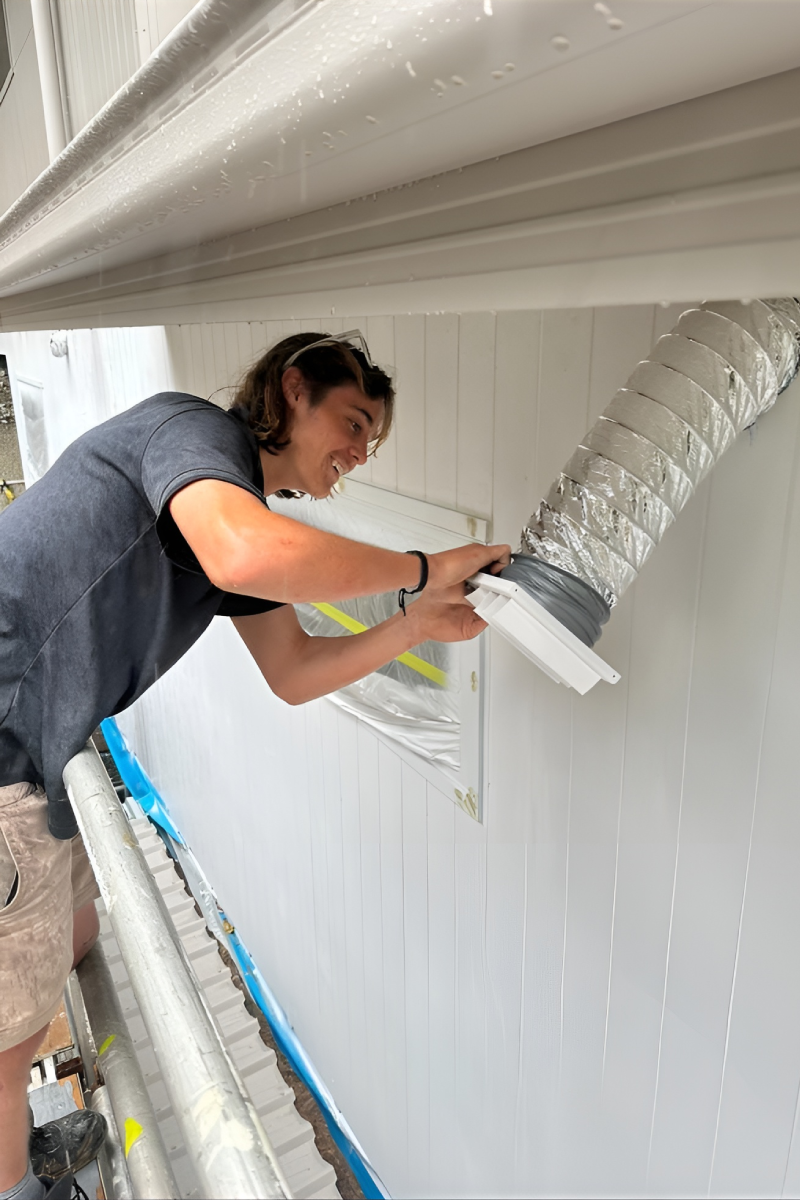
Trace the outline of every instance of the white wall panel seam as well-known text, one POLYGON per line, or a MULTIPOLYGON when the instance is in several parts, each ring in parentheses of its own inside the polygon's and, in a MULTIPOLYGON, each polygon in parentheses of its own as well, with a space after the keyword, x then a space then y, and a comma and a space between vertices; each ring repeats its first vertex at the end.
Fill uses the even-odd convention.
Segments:
MULTIPOLYGON (((769 676, 769 685, 765 699, 759 741, 758 757, 747 855, 738 924, 735 954, 730 989, 730 997, 726 1017, 725 1040, 719 1091, 719 1096, 708 1182, 708 1196, 713 1195, 713 1183, 718 1139, 725 1089, 731 1028, 733 1017, 744 919, 748 897, 748 888, 761 777, 762 756, 765 734, 770 707, 779 634, 779 612, 788 559, 794 499, 797 490, 800 461, 800 427, 795 438, 795 449, 788 492, 788 502, 784 524, 781 558, 780 577, 774 591, 775 603, 775 626, 769 676)), ((791 1139, 787 1151, 787 1163, 791 1144, 791 1139)))
MULTIPOLYGON (((527 1132, 521 1126, 522 1117, 523 1071, 526 1019, 527 1015, 525 982, 527 973, 522 969, 520 973, 520 988, 519 1049, 515 1106, 514 1139, 514 1177, 515 1185, 521 1188, 525 1188, 525 1181, 519 1177, 519 1158, 520 1142, 527 1132)), ((526 840, 524 847, 523 882, 524 880, 521 956, 524 964, 525 949, 527 943, 529 846, 526 840)))
MULTIPOLYGON (((666 951, 663 991, 661 1006, 657 1067, 654 1087, 647 1162, 646 1184, 649 1188, 650 1166, 658 1103, 664 1024, 668 986, 674 912, 681 844, 681 831, 683 816, 683 801, 684 797, 683 780, 686 770, 686 750, 688 738, 688 727, 691 710, 690 706, 693 676, 694 656, 697 634, 697 615, 699 611, 703 574, 701 569, 698 575, 695 602, 688 694, 686 700, 686 722, 684 738, 684 755, 676 841, 669 928, 666 951)), ((707 488, 703 514, 703 534, 701 556, 701 562, 704 555, 704 551, 710 501, 711 489, 707 488)))
POLYGON ((798 1084, 794 1110, 790 1143, 787 1153, 780 1193, 782 1197, 786 1195, 786 1186, 791 1156, 792 1145, 797 1135, 798 1127, 798 1118, 800 1118, 800 1080, 798 1080, 798 1084))
POLYGON ((566 832, 564 864, 564 906, 560 985, 558 1079, 559 1099, 561 1094, 564 1029, 564 998, 567 952, 567 943, 569 912, 569 879, 573 782, 574 734, 574 699, 571 695, 569 699, 570 723, 569 741, 570 745, 567 790, 566 832))
MULTIPOLYGON (((623 730, 622 763, 620 776, 616 831, 614 865, 613 896, 610 923, 608 977, 602 1055, 601 1092, 604 1086, 606 1063, 609 1019, 610 1015, 614 958, 614 945, 619 869, 619 851, 621 836, 622 814, 625 780, 625 768, 628 727, 627 715, 630 698, 630 670, 625 675, 625 710, 626 714, 623 730)), ((630 664, 634 624, 631 618, 628 637, 628 661, 630 664)), ((635 606, 635 595, 632 595, 631 607, 635 606)))

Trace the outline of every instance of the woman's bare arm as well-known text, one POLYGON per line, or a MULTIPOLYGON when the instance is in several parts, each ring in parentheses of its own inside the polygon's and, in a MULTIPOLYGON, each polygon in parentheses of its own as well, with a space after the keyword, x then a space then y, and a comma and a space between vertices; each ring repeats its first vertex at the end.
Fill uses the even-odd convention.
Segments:
POLYGON ((463 588, 455 587, 434 592, 409 605, 406 617, 400 612, 365 632, 349 636, 329 637, 310 636, 303 631, 292 607, 287 607, 254 616, 233 618, 233 622, 273 692, 288 703, 296 705, 329 693, 359 680, 425 640, 458 641, 474 637, 486 627, 470 605, 463 600, 463 588))
MULTIPOLYGON (((238 486, 211 478, 190 483, 170 500, 170 513, 212 583, 223 590, 290 603, 349 598, 418 586, 421 565, 416 557, 367 545, 324 532, 268 510, 253 494, 238 486)), ((461 581, 494 562, 508 563, 510 551, 508 546, 487 547, 473 544, 429 556, 431 588, 445 587, 461 581)))

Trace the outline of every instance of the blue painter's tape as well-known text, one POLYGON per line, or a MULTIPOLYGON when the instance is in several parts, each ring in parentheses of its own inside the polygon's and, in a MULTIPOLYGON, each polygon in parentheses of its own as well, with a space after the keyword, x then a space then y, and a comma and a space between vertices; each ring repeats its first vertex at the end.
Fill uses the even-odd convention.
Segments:
POLYGON ((285 1013, 275 998, 247 950, 234 930, 227 935, 231 951, 239 967, 251 996, 268 1021, 278 1047, 288 1060, 292 1068, 316 1098, 333 1138, 357 1180, 367 1200, 389 1200, 389 1194, 342 1127, 332 1097, 301 1044, 285 1013))
POLYGON ((106 743, 125 786, 149 818, 157 825, 164 830, 180 845, 185 845, 184 840, 175 827, 161 796, 134 754, 130 750, 114 718, 109 718, 101 721, 101 727, 106 743))

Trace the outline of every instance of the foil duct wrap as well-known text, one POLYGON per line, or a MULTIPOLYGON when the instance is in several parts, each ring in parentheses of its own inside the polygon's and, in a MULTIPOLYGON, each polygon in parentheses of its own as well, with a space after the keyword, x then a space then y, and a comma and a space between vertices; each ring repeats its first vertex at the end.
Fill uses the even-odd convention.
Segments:
POLYGON ((585 582, 611 608, 634 579, 680 511, 735 437, 768 409, 796 375, 800 361, 800 303, 792 298, 762 301, 709 303, 684 313, 673 330, 659 339, 648 359, 640 363, 578 447, 524 530, 519 555, 559 569, 585 582))

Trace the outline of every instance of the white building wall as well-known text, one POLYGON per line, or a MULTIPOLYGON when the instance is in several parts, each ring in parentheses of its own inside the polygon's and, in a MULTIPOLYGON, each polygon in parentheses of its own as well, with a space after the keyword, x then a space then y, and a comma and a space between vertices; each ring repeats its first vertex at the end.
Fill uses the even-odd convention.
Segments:
POLYGON ((49 163, 40 82, 32 22, 30 0, 13 0, 5 5, 7 28, 13 73, 0 101, 0 215, 20 196, 49 163))
MULTIPOLYGON (((800 877, 795 755, 800 659, 800 502, 798 385, 728 453, 614 613, 598 648, 624 677, 581 698, 557 687, 499 638, 490 643, 488 785, 481 827, 366 727, 324 700, 293 710, 272 696, 227 622, 220 622, 121 722, 216 888, 219 898, 393 1195, 795 1195, 800 1193, 800 1139, 795 1131, 800 1070, 800 877)), ((377 358, 398 365, 398 424, 391 442, 367 474, 375 483, 492 518, 496 540, 512 539, 583 432, 681 307, 322 319, 301 325, 365 329, 377 358)), ((165 380, 206 395, 225 384, 249 356, 301 323, 168 327, 170 367, 158 359, 165 380)), ((0 347, 18 370, 34 371, 19 336, 4 335, 0 347)))

